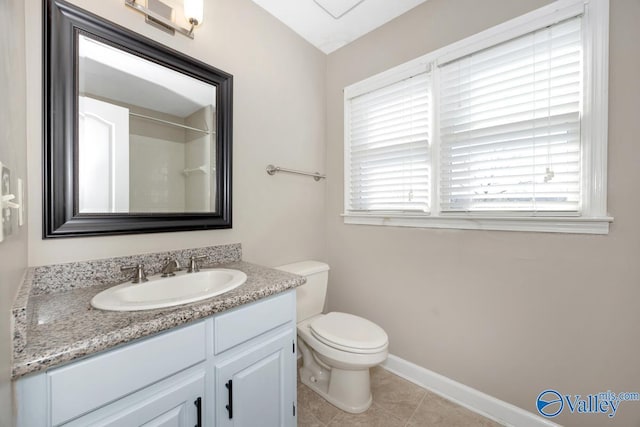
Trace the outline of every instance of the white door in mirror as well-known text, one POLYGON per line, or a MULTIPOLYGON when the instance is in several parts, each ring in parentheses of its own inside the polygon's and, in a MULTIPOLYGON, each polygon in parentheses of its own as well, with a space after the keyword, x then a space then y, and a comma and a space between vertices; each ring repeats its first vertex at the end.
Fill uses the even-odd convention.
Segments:
POLYGON ((163 278, 159 276, 150 277, 149 281, 139 284, 127 283, 115 286, 105 290, 98 294, 92 299, 91 304, 94 308, 113 311, 130 311, 147 310, 170 307, 194 302, 213 297, 235 289, 245 283, 247 279, 246 274, 242 271, 230 269, 212 269, 190 274, 180 271, 175 277, 163 278))

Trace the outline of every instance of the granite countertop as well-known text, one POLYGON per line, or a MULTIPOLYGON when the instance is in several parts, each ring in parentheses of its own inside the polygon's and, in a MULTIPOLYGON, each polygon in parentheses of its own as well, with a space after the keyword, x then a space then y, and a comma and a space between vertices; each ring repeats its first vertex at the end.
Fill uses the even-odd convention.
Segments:
MULTIPOLYGON (((241 261, 217 264, 214 267, 236 269, 247 273, 247 281, 238 288, 216 297, 193 303, 165 309, 130 312, 101 311, 90 306, 90 301, 95 295, 114 284, 103 284, 48 293, 31 292, 27 295, 19 296, 18 301, 23 300, 24 307, 17 311, 25 320, 25 330, 20 334, 15 334, 14 340, 22 339, 19 351, 14 352, 12 378, 16 379, 24 375, 40 371, 101 351, 184 324, 297 287, 306 281, 303 277, 241 261)), ((26 275, 25 281, 31 280, 33 272, 26 275)))

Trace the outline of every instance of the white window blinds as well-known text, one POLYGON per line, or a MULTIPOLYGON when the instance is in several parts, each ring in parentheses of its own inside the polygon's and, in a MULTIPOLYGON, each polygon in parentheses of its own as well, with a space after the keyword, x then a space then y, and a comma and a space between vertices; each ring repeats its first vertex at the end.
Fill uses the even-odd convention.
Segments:
POLYGON ((385 87, 354 97, 347 101, 349 112, 348 134, 349 140, 347 156, 350 174, 350 184, 347 204, 349 211, 428 211, 430 180, 430 153, 429 149, 430 135, 430 73, 424 72, 385 87))
POLYGON ((579 211, 581 170, 580 129, 582 90, 582 62, 581 17, 562 22, 443 65, 440 69, 439 109, 440 143, 440 202, 442 211, 579 211))

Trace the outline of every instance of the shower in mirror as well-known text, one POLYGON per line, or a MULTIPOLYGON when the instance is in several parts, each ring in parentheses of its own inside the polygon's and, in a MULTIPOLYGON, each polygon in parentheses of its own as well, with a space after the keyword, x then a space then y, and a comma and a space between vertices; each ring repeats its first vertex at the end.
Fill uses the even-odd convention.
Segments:
POLYGON ((215 135, 216 87, 143 58, 129 53, 82 34, 79 38, 78 111, 78 153, 79 213, 138 213, 215 212, 215 135))

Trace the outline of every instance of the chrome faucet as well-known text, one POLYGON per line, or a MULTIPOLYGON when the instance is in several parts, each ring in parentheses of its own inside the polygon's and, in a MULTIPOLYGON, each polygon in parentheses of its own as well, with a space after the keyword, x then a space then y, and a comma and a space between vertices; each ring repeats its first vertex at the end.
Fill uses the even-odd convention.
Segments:
POLYGON ((168 257, 164 259, 165 263, 161 271, 161 277, 168 277, 175 276, 175 272, 177 271, 181 271, 182 269, 177 259, 176 259, 168 257))
POLYGON ((187 273, 199 272, 200 271, 200 267, 198 262, 199 260, 203 260, 207 258, 206 256, 191 256, 189 260, 189 266, 187 270, 187 273))
POLYGON ((146 276, 146 272, 144 270, 144 264, 137 264, 139 265, 123 266, 121 267, 121 271, 124 272, 130 271, 134 273, 131 278, 131 282, 135 284, 149 281, 146 276))

